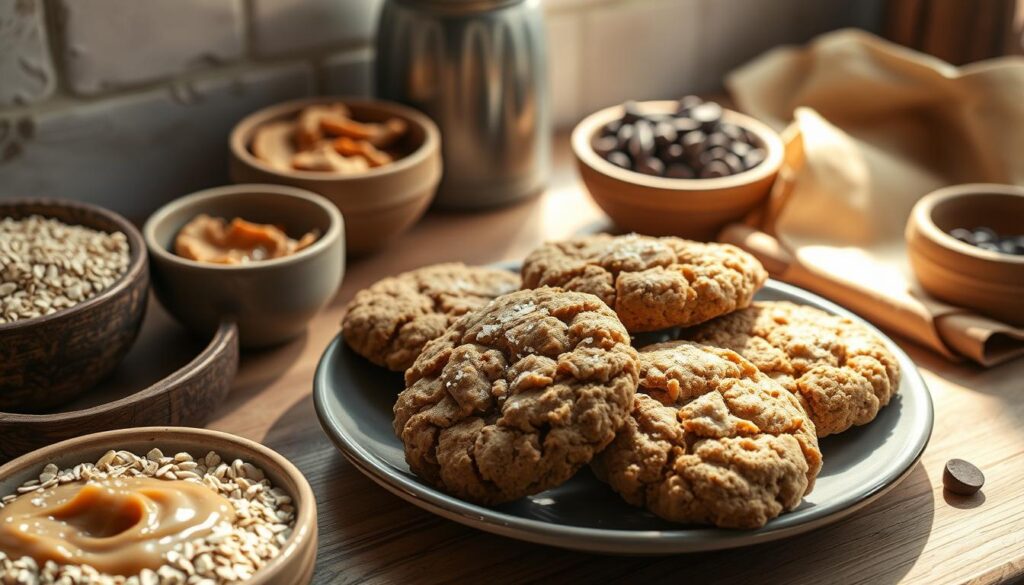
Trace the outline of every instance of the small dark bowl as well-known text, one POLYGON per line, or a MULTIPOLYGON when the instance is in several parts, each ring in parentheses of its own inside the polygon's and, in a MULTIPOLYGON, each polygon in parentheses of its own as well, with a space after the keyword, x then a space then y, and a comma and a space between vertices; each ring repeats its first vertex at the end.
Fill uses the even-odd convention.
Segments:
POLYGON ((0 325, 0 411, 17 412, 39 412, 68 401, 90 389, 120 362, 135 340, 145 312, 149 287, 148 255, 141 234, 131 223, 116 213, 88 204, 62 200, 37 199, 0 202, 0 217, 22 218, 37 215, 110 233, 120 231, 128 237, 130 259, 127 271, 109 287, 90 299, 52 314, 0 325))

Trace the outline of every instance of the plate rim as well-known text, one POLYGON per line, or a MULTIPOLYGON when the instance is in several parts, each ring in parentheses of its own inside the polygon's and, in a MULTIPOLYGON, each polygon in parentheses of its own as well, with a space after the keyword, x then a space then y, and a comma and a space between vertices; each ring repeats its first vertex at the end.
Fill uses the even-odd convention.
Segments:
POLYGON ((326 406, 328 387, 325 370, 344 343, 341 331, 332 340, 318 362, 313 381, 314 406, 321 426, 334 445, 355 468, 388 491, 429 512, 474 528, 524 541, 589 552, 636 555, 672 554, 737 548, 794 536, 838 521, 870 504, 900 484, 915 468, 929 443, 934 427, 934 406, 930 390, 913 360, 886 335, 872 324, 851 311, 809 291, 770 278, 763 287, 853 319, 868 327, 882 338, 901 366, 902 382, 920 387, 925 415, 920 423, 923 428, 904 449, 911 454, 898 459, 907 463, 878 478, 852 501, 820 516, 800 521, 786 522, 788 515, 779 516, 760 529, 745 531, 706 527, 659 530, 626 530, 562 525, 513 515, 458 499, 403 475, 359 444, 335 418, 326 406))

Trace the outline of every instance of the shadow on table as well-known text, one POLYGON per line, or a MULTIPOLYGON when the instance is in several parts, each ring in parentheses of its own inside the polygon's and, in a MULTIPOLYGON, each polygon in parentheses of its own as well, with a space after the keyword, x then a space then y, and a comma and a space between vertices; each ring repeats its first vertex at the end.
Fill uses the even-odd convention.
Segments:
POLYGON ((896 583, 913 567, 928 539, 934 519, 934 492, 925 470, 918 464, 904 482, 876 502, 833 525, 807 534, 759 546, 720 552, 662 557, 613 557, 574 552, 516 541, 482 532, 436 517, 397 498, 364 476, 335 449, 317 424, 311 397, 306 397, 281 416, 272 426, 263 442, 289 458, 306 474, 318 499, 320 543, 314 583, 359 582, 419 583, 475 581, 485 576, 489 583, 553 580, 568 582, 640 582, 666 579, 713 583, 829 583, 851 581, 885 584, 896 583))
POLYGON ((233 412, 241 408, 257 394, 284 374, 301 356, 308 341, 308 330, 297 338, 276 347, 258 350, 243 350, 240 356, 239 372, 232 386, 232 390, 221 409, 220 412, 233 412))

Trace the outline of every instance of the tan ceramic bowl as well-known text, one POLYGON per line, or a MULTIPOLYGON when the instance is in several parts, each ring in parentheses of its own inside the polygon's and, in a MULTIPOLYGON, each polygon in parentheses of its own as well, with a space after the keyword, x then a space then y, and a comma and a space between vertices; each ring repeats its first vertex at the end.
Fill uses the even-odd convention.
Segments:
POLYGON ((950 304, 970 308, 1013 325, 1024 326, 1024 256, 1016 256, 985 250, 960 241, 947 233, 953 229, 987 226, 1004 235, 1024 234, 1024 188, 997 184, 964 184, 941 189, 923 198, 915 205, 906 227, 909 260, 920 284, 931 295, 950 304))
POLYGON ((0 467, 0 495, 12 494, 23 482, 37 477, 45 465, 52 462, 63 470, 84 462, 96 462, 107 450, 127 450, 142 456, 155 447, 168 454, 186 451, 196 457, 204 457, 211 449, 229 461, 237 458, 251 463, 265 472, 268 479, 292 497, 296 512, 296 524, 292 536, 281 549, 281 554, 266 565, 245 583, 255 585, 299 585, 309 583, 314 569, 318 537, 316 501, 311 488, 304 476, 290 461, 274 451, 250 440, 217 431, 180 427, 144 427, 91 434, 57 443, 20 457, 0 467))
MULTIPOLYGON (((620 168, 603 159, 593 150, 591 143, 603 126, 623 115, 623 106, 614 106, 599 111, 582 120, 574 129, 571 141, 580 174, 593 199, 621 228, 649 235, 675 235, 704 241, 713 239, 721 228, 730 223, 741 219, 767 197, 783 160, 783 144, 778 134, 757 120, 730 110, 724 110, 723 120, 747 129, 755 136, 759 146, 766 150, 766 159, 754 168, 728 177, 705 179, 678 179, 650 176, 620 168)), ((638 104, 644 113, 673 113, 679 103, 675 101, 649 101, 638 104)))
POLYGON ((106 232, 124 232, 128 239, 130 259, 126 273, 105 290, 88 300, 46 316, 0 324, 0 411, 17 412, 40 412, 65 403, 90 389, 117 366, 135 341, 145 313, 149 286, 148 260, 142 237, 134 226, 120 215, 92 205, 62 200, 35 199, 0 202, 0 217, 22 218, 37 215, 106 232))
POLYGON ((213 334, 225 318, 234 319, 238 325, 240 345, 244 348, 265 347, 285 342, 303 333, 308 323, 334 296, 343 277, 345 264, 344 243, 345 223, 336 207, 321 196, 297 188, 278 185, 235 185, 205 190, 173 201, 155 212, 144 225, 143 232, 152 260, 154 291, 168 312, 190 329, 205 337, 213 334), (249 221, 281 226, 294 239, 315 228, 321 235, 314 244, 292 256, 240 265, 217 265, 190 260, 172 253, 173 240, 184 225, 200 213, 230 219, 240 217, 249 221))
POLYGON ((434 196, 442 173, 440 135, 436 125, 425 115, 411 108, 390 102, 369 100, 365 101, 343 99, 335 97, 317 97, 286 102, 257 111, 239 122, 230 135, 231 169, 232 180, 239 183, 273 183, 294 186, 320 194, 333 202, 347 219, 347 249, 350 254, 360 255, 378 248, 413 225, 425 212, 434 196), (304 171, 279 171, 254 156, 249 147, 256 129, 269 122, 293 118, 307 105, 343 101, 359 120, 379 122, 396 116, 408 122, 409 134, 397 147, 408 154, 391 164, 350 175, 304 171))

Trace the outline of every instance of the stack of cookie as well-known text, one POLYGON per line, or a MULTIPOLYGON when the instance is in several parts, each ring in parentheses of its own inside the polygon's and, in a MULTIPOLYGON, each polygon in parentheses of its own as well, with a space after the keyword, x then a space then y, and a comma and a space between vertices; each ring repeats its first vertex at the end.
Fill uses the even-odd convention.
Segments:
POLYGON ((432 266, 385 279, 355 295, 343 322, 344 337, 353 349, 376 364, 405 373, 405 386, 394 406, 396 432, 404 444, 407 462, 420 477, 454 496, 485 505, 500 504, 556 487, 587 465, 626 501, 671 521, 751 529, 797 506, 811 489, 823 462, 817 438, 871 422, 899 386, 896 361, 876 334, 850 321, 812 308, 777 302, 752 302, 768 275, 754 257, 733 246, 668 238, 599 235, 544 245, 530 254, 522 266, 522 279, 507 271, 454 264, 432 266), (635 334, 656 331, 676 340, 635 349, 635 334))

